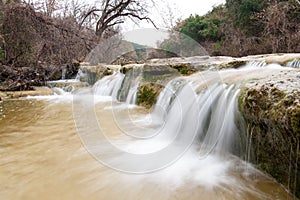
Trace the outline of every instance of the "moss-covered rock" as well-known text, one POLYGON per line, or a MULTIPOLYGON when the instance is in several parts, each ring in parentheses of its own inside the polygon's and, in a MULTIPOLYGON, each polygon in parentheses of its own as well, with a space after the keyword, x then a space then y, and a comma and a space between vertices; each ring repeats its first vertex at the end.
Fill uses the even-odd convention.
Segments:
POLYGON ((64 80, 66 81, 51 81, 47 82, 47 85, 51 88, 60 88, 67 92, 71 92, 78 89, 85 87, 89 86, 88 85, 88 83, 84 82, 74 81, 70 81, 64 80))
POLYGON ((239 107, 247 122, 251 128, 252 136, 252 145, 253 155, 249 161, 256 163, 259 168, 273 176, 278 181, 287 187, 291 192, 295 193, 297 197, 300 197, 300 156, 299 152, 300 136, 300 88, 289 89, 289 83, 286 81, 271 82, 257 81, 259 82, 247 85, 243 90, 239 98, 239 107))
POLYGON ((143 81, 145 82, 152 83, 165 84, 172 79, 181 75, 177 70, 173 68, 168 65, 150 64, 145 64, 143 68, 143 81))
POLYGON ((232 68, 236 69, 240 67, 244 66, 248 63, 247 62, 246 60, 237 60, 233 61, 219 65, 218 69, 227 69, 232 68))
POLYGON ((178 64, 174 64, 169 66, 174 69, 175 69, 182 75, 187 76, 192 74, 198 71, 199 70, 197 70, 192 66, 190 64, 184 63, 180 63, 178 64))
POLYGON ((122 68, 121 66, 120 72, 124 74, 125 74, 129 71, 133 69, 133 67, 131 66, 123 66, 122 68))
POLYGON ((119 65, 109 65, 99 64, 101 65, 94 66, 86 65, 82 65, 80 68, 81 72, 79 73, 83 74, 80 76, 80 81, 90 83, 88 84, 92 85, 99 80, 105 76, 112 75, 115 71, 119 71, 120 67, 119 65))
POLYGON ((159 93, 163 90, 163 86, 158 84, 152 83, 146 83, 148 84, 141 85, 139 88, 138 94, 137 97, 137 104, 144 107, 149 109, 150 108, 156 103, 159 93))

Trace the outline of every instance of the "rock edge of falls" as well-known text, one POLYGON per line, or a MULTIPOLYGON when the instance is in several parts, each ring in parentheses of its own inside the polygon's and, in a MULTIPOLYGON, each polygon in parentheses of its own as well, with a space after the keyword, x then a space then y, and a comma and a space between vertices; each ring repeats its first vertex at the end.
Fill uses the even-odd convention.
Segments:
POLYGON ((154 59, 138 65, 134 64, 130 64, 122 66, 101 64, 97 66, 90 66, 85 62, 81 67, 81 72, 85 74, 81 80, 92 84, 107 75, 110 75, 117 70, 124 74, 138 68, 143 68, 143 75, 141 79, 136 103, 147 108, 151 108, 154 105, 159 94, 168 82, 176 77, 184 76, 188 76, 198 71, 215 71, 232 68, 236 69, 243 66, 247 63, 254 66, 264 66, 268 64, 278 64, 285 67, 292 67, 297 69, 291 72, 284 72, 255 80, 252 80, 242 85, 241 92, 239 96, 239 108, 247 124, 247 139, 251 144, 251 152, 246 159, 254 164, 260 169, 269 174, 282 184, 297 197, 300 197, 300 156, 299 152, 300 140, 300 54, 272 54, 270 55, 258 55, 239 58, 225 57, 211 57, 207 56, 184 58, 154 59))

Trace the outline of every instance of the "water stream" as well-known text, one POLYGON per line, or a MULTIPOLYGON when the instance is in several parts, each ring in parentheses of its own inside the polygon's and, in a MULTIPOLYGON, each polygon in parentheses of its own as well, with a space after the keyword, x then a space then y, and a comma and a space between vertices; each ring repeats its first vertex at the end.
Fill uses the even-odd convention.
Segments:
POLYGON ((271 66, 259 70, 254 67, 238 70, 226 70, 222 72, 202 72, 188 77, 173 79, 161 93, 155 107, 150 111, 134 105, 139 81, 140 71, 134 72, 127 81, 123 74, 117 73, 103 78, 91 88, 84 88, 72 94, 68 93, 44 97, 34 97, 0 102, 0 199, 202 199, 294 199, 280 184, 256 169, 250 164, 239 157, 248 153, 249 146, 242 145, 244 127, 237 106, 237 99, 239 92, 239 85, 256 77, 279 73, 283 69, 271 66), (98 135, 100 129, 104 137, 98 135), (131 173, 135 171, 148 173, 131 173))

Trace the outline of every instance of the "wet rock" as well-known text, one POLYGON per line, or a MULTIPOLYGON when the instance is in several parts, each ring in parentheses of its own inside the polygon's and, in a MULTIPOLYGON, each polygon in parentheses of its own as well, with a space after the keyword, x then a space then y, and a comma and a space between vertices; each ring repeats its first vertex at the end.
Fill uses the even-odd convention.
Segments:
POLYGON ((247 61, 243 60, 235 60, 237 61, 233 61, 219 65, 218 67, 219 71, 221 69, 227 69, 232 68, 236 69, 246 65, 247 63, 247 61))
POLYGON ((300 140, 300 83, 291 72, 279 76, 273 76, 272 80, 264 79, 255 81, 257 83, 246 84, 239 98, 239 107, 247 122, 251 128, 252 136, 251 140, 252 144, 253 155, 251 161, 257 165, 262 170, 273 176, 275 179, 287 187, 291 192, 296 194, 296 196, 300 197, 300 162, 296 162, 300 160, 299 148, 300 140))
POLYGON ((90 83, 88 84, 92 85, 99 80, 105 76, 110 75, 112 75, 115 71, 119 71, 121 67, 120 65, 110 65, 100 64, 95 66, 91 66, 87 63, 83 65, 81 65, 80 70, 81 70, 80 81, 90 83))
POLYGON ((129 71, 133 69, 132 65, 125 65, 127 66, 123 66, 120 70, 121 73, 125 74, 129 71))
POLYGON ((51 88, 60 88, 67 92, 71 92, 78 89, 85 87, 89 86, 88 85, 88 83, 84 82, 77 81, 71 80, 73 81, 67 80, 63 80, 59 81, 51 81, 47 82, 47 85, 51 88))
POLYGON ((148 84, 141 85, 139 88, 139 90, 137 98, 137 104, 144 107, 149 109, 150 108, 155 104, 160 93, 163 89, 164 88, 162 85, 153 83, 146 83, 148 84))
POLYGON ((175 64, 170 66, 171 68, 175 69, 182 75, 187 76, 192 74, 198 71, 197 70, 197 69, 192 66, 190 65, 192 64, 186 63, 180 64, 179 62, 179 64, 175 64))
POLYGON ((52 90, 50 88, 46 87, 33 87, 33 90, 21 91, 15 91, 5 92, 5 95, 9 98, 13 98, 13 99, 22 97, 33 96, 43 96, 52 95, 54 94, 52 90))

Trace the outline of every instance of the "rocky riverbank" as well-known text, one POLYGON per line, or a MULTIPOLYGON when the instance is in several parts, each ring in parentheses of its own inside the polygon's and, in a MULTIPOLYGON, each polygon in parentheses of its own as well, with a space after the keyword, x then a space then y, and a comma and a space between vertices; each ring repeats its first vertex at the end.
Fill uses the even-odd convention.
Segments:
POLYGON ((252 156, 250 156, 250 161, 256 164, 262 170, 273 176, 275 179, 284 185, 297 196, 300 196, 300 121, 300 70, 294 74, 288 73, 284 73, 258 80, 253 83, 247 83, 244 87, 239 99, 239 107, 249 127, 248 132, 252 146, 252 156))
POLYGON ((0 90, 0 100, 10 99, 21 98, 19 97, 36 96, 41 96, 52 95, 55 93, 48 87, 32 87, 32 90, 22 91, 11 91, 1 92, 0 90))

